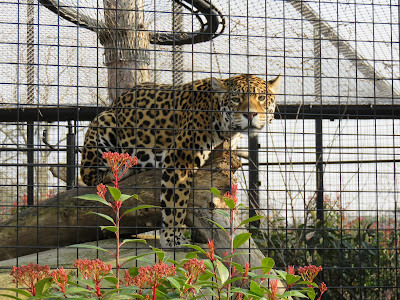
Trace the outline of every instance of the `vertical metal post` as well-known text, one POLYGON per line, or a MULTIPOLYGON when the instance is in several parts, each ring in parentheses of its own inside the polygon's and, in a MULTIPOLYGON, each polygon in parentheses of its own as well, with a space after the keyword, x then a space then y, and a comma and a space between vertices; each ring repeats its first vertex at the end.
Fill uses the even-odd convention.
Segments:
POLYGON ((67 143, 67 189, 72 189, 74 185, 75 179, 75 133, 74 133, 71 121, 70 120, 68 124, 67 143))
MULTIPOLYGON (((173 45, 172 57, 173 83, 174 85, 178 85, 183 83, 183 66, 184 62, 183 51, 183 46, 177 45, 173 45)), ((183 7, 175 1, 172 1, 172 6, 173 18, 172 23, 173 31, 178 33, 183 31, 183 7)))
MULTIPOLYGON (((34 0, 28 0, 27 5, 27 62, 26 66, 27 84, 27 104, 34 104, 34 4, 35 6, 34 0)), ((34 205, 34 122, 27 122, 27 205, 34 205)))
POLYGON ((322 118, 316 118, 315 121, 316 146, 316 200, 317 218, 320 220, 324 220, 324 184, 323 179, 324 173, 323 169, 324 165, 323 158, 323 149, 322 122, 322 118))
MULTIPOLYGON (((251 137, 249 136, 248 144, 249 154, 249 217, 256 216, 256 211, 260 208, 259 191, 259 159, 258 155, 259 149, 258 136, 251 137)), ((255 227, 260 227, 260 221, 255 221, 250 224, 255 227)))
POLYGON ((34 122, 27 122, 27 204, 31 206, 34 205, 34 122))
POLYGON ((27 104, 33 104, 34 102, 34 45, 34 4, 35 6, 34 0, 28 0, 27 3, 27 62, 26 66, 27 86, 27 104))
MULTIPOLYGON (((322 115, 316 116, 315 120, 316 162, 316 202, 317 218, 320 220, 324 220, 324 201, 323 166, 324 168, 323 159, 323 134, 322 123, 323 125, 322 115)), ((318 21, 313 24, 314 30, 314 73, 315 95, 316 103, 322 106, 321 88, 322 90, 321 79, 321 34, 320 25, 318 21)))

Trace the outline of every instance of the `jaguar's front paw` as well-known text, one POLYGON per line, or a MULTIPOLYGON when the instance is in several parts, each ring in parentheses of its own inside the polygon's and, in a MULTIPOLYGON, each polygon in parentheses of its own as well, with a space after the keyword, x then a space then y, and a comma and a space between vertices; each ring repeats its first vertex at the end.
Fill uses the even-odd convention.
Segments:
POLYGON ((163 229, 161 232, 160 242, 161 244, 161 248, 184 248, 183 245, 188 244, 191 242, 186 239, 181 231, 176 231, 168 229, 163 229))

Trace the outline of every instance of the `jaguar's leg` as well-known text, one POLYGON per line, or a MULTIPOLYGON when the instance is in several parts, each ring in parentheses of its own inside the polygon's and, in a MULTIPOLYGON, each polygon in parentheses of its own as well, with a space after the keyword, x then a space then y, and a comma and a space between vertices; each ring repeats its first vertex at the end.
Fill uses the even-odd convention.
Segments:
POLYGON ((186 210, 189 198, 189 194, 192 183, 194 171, 189 165, 180 162, 181 161, 173 152, 167 154, 165 158, 161 184, 161 202, 163 222, 163 228, 161 232, 160 242, 162 247, 180 247, 184 244, 188 244, 189 243, 184 236, 182 227, 183 227, 186 216, 186 210))

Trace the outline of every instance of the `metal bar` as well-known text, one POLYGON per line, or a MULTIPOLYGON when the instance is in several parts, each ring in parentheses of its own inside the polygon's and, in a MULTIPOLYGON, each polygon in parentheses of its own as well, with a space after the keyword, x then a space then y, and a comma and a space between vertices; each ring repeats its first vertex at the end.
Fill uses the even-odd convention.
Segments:
POLYGON ((35 153, 34 146, 34 123, 32 122, 28 122, 27 125, 27 180, 27 204, 30 206, 34 205, 34 151, 35 153))
MULTIPOLYGON (((316 201, 317 219, 324 221, 324 189, 323 156, 323 133, 322 124, 323 120, 318 114, 315 118, 315 128, 316 162, 316 201)), ((321 61, 321 26, 320 22, 313 22, 314 38, 314 76, 315 102, 319 104, 319 108, 322 108, 322 85, 321 76, 322 72, 321 61)))
POLYGON ((70 121, 68 125, 67 144, 67 189, 71 189, 74 187, 75 177, 75 145, 75 135, 71 121, 70 121))
MULTIPOLYGON (((253 136, 248 138, 249 158, 248 168, 249 170, 249 187, 248 191, 249 195, 249 217, 252 217, 256 215, 256 213, 260 206, 259 188, 260 184, 259 179, 259 156, 258 158, 259 147, 258 136, 253 136)), ((255 227, 260 227, 260 221, 256 221, 250 224, 255 227)))
POLYGON ((316 148, 316 200, 317 218, 320 220, 324 220, 324 183, 323 179, 324 175, 323 146, 323 140, 322 119, 318 118, 315 121, 316 148))
MULTIPOLYGON (((318 116, 319 118, 332 120, 339 119, 400 119, 400 105, 308 105, 296 105, 278 105, 278 109, 275 115, 275 119, 314 119, 318 116)), ((28 106, 19 105, 19 108, 0 108, 0 122, 5 122, 16 123, 16 119, 21 122, 36 121, 44 121, 48 122, 77 120, 82 121, 90 121, 94 119, 97 114, 107 109, 107 107, 88 106, 56 107, 37 107, 33 108, 28 106)))

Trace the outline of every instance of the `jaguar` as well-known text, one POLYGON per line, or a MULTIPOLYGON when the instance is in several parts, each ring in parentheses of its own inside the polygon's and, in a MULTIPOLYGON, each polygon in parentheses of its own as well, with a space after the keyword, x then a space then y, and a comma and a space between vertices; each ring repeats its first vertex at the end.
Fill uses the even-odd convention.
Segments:
POLYGON ((179 247, 188 243, 183 234, 182 227, 184 223, 189 195, 195 172, 202 167, 213 149, 225 141, 230 140, 242 132, 251 136, 258 134, 274 117, 276 105, 276 97, 281 80, 281 75, 269 81, 253 75, 243 74, 224 79, 210 77, 180 85, 147 83, 139 84, 119 96, 108 109, 100 113, 91 123, 86 133, 82 150, 81 177, 85 184, 91 186, 110 181, 111 177, 106 161, 102 159, 102 154, 109 151, 129 154, 138 158, 138 164, 126 176, 152 168, 162 168, 160 201, 162 210, 163 227, 161 231, 160 240, 162 248, 179 247))

